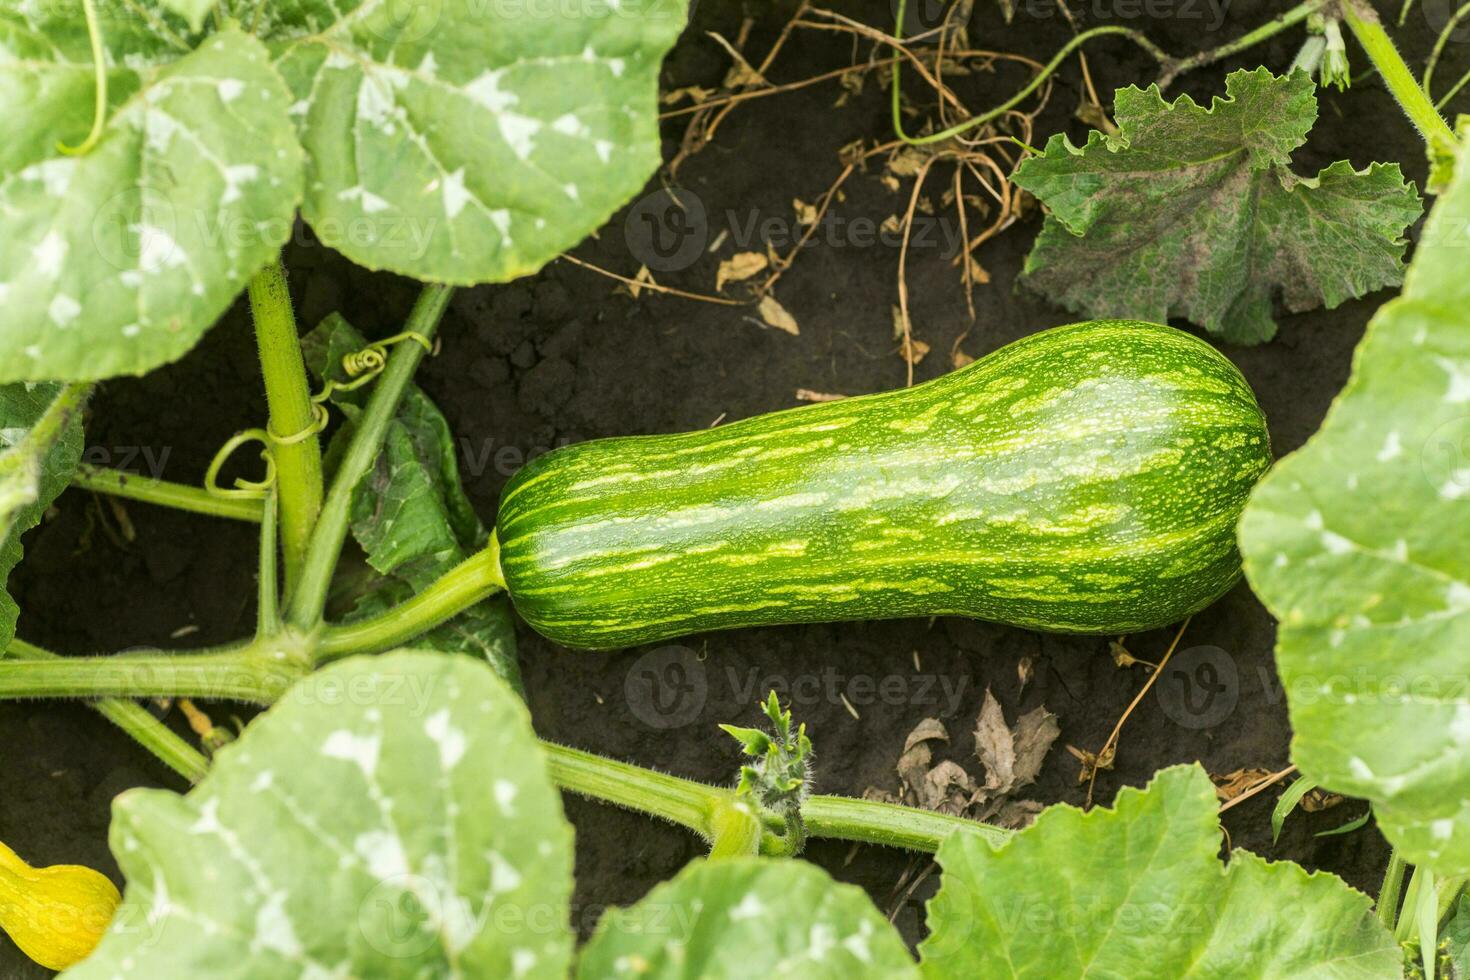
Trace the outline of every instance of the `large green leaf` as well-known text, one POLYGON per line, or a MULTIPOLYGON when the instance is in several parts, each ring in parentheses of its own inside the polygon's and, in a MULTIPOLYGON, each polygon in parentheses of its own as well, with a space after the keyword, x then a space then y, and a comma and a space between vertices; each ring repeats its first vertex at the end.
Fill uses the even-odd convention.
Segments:
POLYGON ((825 872, 807 863, 752 858, 690 863, 674 880, 659 886, 634 907, 608 911, 581 955, 577 976, 583 980, 629 977, 641 980, 738 980, 755 977, 783 980, 875 978, 898 980, 919 975, 896 931, 887 923, 860 889, 833 881, 825 872))
POLYGON ((1221 843, 1215 788, 1199 766, 1181 767, 1161 771, 1146 790, 1123 789, 1111 810, 1082 811, 1062 804, 1047 808, 1032 826, 997 848, 978 835, 956 834, 942 844, 936 858, 944 871, 941 888, 929 907, 930 938, 921 945, 924 975, 937 978, 1084 977, 1368 978, 1401 976, 1401 959, 1393 939, 1372 914, 1370 900, 1327 873, 1309 874, 1293 863, 1274 864, 1239 850, 1223 868, 1217 856, 1221 843))
POLYGON ((302 154, 287 113, 291 100, 261 43, 233 28, 211 36, 192 53, 175 50, 138 15, 104 3, 103 34, 109 39, 108 116, 100 141, 83 156, 62 154, 57 139, 81 144, 92 123, 94 79, 80 4, 67 4, 69 18, 55 2, 30 5, 41 12, 0 12, 0 113, 6 120, 6 138, 0 142, 0 337, 0 380, 91 379, 145 371, 177 358, 190 349, 287 238, 302 189, 302 154))
POLYGON ((66 975, 79 980, 121 977, 269 977, 274 980, 370 977, 375 980, 463 977, 563 978, 569 970, 573 943, 566 913, 572 885, 572 836, 524 708, 482 663, 429 653, 401 652, 346 661, 306 678, 217 757, 211 773, 185 797, 158 790, 132 790, 115 801, 111 844, 128 882, 122 907, 96 954, 66 975))
POLYGON ((1378 826, 1411 862, 1427 863, 1445 874, 1470 874, 1470 456, 1470 166, 1462 156, 1451 183, 1432 211, 1400 296, 1378 310, 1356 352, 1353 373, 1316 436, 1278 465, 1257 488, 1241 519, 1241 547, 1250 584, 1280 621, 1276 658, 1294 730, 1293 758, 1304 775, 1335 791, 1372 800, 1378 826))
MULTIPOLYGON (((596 228, 641 186, 660 160, 656 118, 657 80, 662 58, 685 24, 685 0, 651 0, 634 4, 611 0, 567 4, 487 3, 477 0, 389 3, 372 0, 292 0, 261 7, 260 27, 296 100, 292 110, 309 157, 305 217, 322 240, 362 265, 441 282, 505 281, 532 272, 596 228)), ((235 0, 229 5, 244 19, 261 6, 254 0, 235 0)))
MULTIPOLYGON (((367 584, 348 620, 357 620, 380 614, 431 584, 451 568, 485 546, 489 535, 463 491, 451 428, 431 398, 416 385, 408 385, 376 461, 353 493, 350 526, 371 567, 383 577, 367 584)), ((419 647, 467 654, 486 659, 513 688, 521 689, 512 610, 507 599, 500 597, 479 604, 415 641, 419 647)), ((320 379, 348 385, 354 380, 343 368, 343 357, 363 349, 368 341, 340 315, 332 314, 302 340, 309 368, 320 379)), ((370 391, 368 387, 336 390, 333 400, 352 419, 370 391)), ((351 434, 351 424, 340 430, 327 454, 330 462, 351 434)))
POLYGON ((79 462, 83 446, 82 409, 87 393, 87 387, 40 383, 14 383, 0 386, 0 654, 13 639, 19 611, 4 582, 22 556, 21 535, 39 522, 47 507, 66 487, 79 462))
POLYGON ((1069 309, 1098 317, 1128 317, 1157 322, 1181 315, 1233 343, 1257 343, 1275 335, 1272 302, 1278 292, 1293 313, 1337 303, 1401 281, 1405 228, 1421 214, 1420 200, 1395 164, 1374 164, 1360 172, 1345 162, 1334 163, 1309 180, 1290 170, 1290 153, 1303 143, 1316 115, 1314 83, 1301 71, 1281 78, 1259 69, 1227 77, 1227 97, 1204 109, 1186 96, 1165 104, 1156 87, 1120 89, 1115 95, 1116 137, 1092 131, 1085 146, 1077 149, 1064 135, 1053 136, 1042 155, 1024 161, 1014 177, 1017 184, 1036 195, 1051 211, 1024 268, 1024 282, 1069 309))

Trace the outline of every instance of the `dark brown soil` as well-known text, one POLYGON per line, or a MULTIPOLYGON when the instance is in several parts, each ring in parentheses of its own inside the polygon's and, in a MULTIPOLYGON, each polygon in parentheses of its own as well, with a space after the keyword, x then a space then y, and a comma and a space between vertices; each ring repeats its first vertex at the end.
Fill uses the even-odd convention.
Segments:
MULTIPOLYGON (((746 310, 615 291, 610 280, 560 261, 520 283, 461 291, 443 329, 444 351, 421 375, 460 436, 466 484, 488 521, 503 483, 526 456, 569 441, 619 434, 673 432, 792 406, 796 388, 855 394, 902 386, 905 368, 890 337, 898 249, 841 238, 807 248, 775 292, 800 323, 800 337, 760 328, 746 310)), ((520 655, 534 717, 543 736, 698 779, 730 781, 738 764, 734 743, 715 729, 717 721, 753 723, 756 698, 775 685, 792 700, 818 745, 817 789, 858 795, 869 785, 895 789, 894 765, 906 734, 923 716, 940 715, 950 727, 953 758, 973 758, 973 722, 988 687, 1011 717, 1042 703, 1059 716, 1062 733, 1030 797, 1081 804, 1077 762, 1063 745, 1097 749, 1147 677, 1143 668, 1118 669, 1101 639, 1043 635, 956 619, 750 630, 689 638, 681 646, 608 655, 565 651, 523 629, 520 655), (1022 690, 1017 666, 1029 657, 1034 676, 1022 690)), ((69 654, 222 641, 250 630, 255 542, 251 529, 132 504, 125 507, 136 537, 126 541, 110 504, 71 490, 28 541, 27 561, 11 582, 24 610, 21 635, 69 654)), ((1243 584, 1192 622, 1182 645, 1226 672, 1219 709, 1199 714, 1205 673, 1165 676, 1124 728, 1116 768, 1097 779, 1099 802, 1164 766, 1199 759, 1211 773, 1286 766, 1290 733, 1272 661, 1274 622, 1243 584)), ((703 202, 713 231, 732 228, 719 252, 657 276, 664 284, 710 292, 718 260, 746 247, 737 238, 753 217, 791 223, 793 197, 814 202, 840 170, 836 150, 853 140, 887 135, 885 94, 875 84, 840 110, 832 83, 750 104, 730 115, 714 143, 683 166, 678 184, 703 202)), ((43 704, 0 705, 0 838, 37 863, 87 863, 116 872, 105 845, 109 800, 130 785, 180 785, 167 771, 84 708, 43 704)), ((264 409, 247 320, 238 308, 185 361, 142 380, 110 382, 96 401, 88 433, 94 460, 196 482, 213 450, 234 430, 258 423, 264 409)), ((1333 310, 1280 318, 1280 338, 1265 347, 1226 350, 1249 378, 1268 414, 1277 452, 1294 450, 1315 428, 1349 372, 1351 351, 1383 293, 1333 310)), ((569 798, 578 844, 576 925, 585 932, 606 903, 630 903, 700 850, 684 832, 629 813, 569 798)), ((1361 812, 1358 802, 1291 818, 1278 846, 1269 839, 1275 789, 1227 813, 1233 844, 1340 874, 1357 887, 1375 891, 1388 850, 1372 826, 1343 836, 1313 837, 1361 812)), ((1371 75, 1347 93, 1322 95, 1320 121, 1298 163, 1304 172, 1336 159, 1398 161, 1422 187, 1423 146, 1371 75)), ((336 255, 305 243, 286 256, 304 325, 338 308, 368 333, 393 333, 411 304, 414 284, 353 269, 336 255)), ((993 278, 976 293, 977 322, 962 348, 974 356, 1072 316, 1012 287, 1040 221, 1035 217, 985 245, 979 259, 993 278)), ((916 336, 934 347, 916 371, 919 381, 946 371, 950 346, 968 325, 956 270, 936 244, 910 254, 909 283, 916 336)), ((894 888, 915 858, 898 851, 815 842, 808 855, 840 878, 863 885, 913 939, 934 879, 905 901, 894 888)), ((1107 18, 1112 2, 1083 5, 1082 26, 1110 20, 1138 26, 1175 53, 1210 47, 1264 21, 1273 5, 1237 0, 1215 32, 1207 4, 1179 2, 1170 18, 1107 18)), ((667 65, 668 85, 718 84, 728 61, 702 31, 738 34, 740 5, 707 2, 667 65)), ((989 0, 976 3, 975 45, 1021 51, 1044 60, 1068 37, 1064 21, 1021 13, 1008 29, 989 0)), ((852 63, 844 37, 798 31, 772 77, 786 82, 852 63)), ((1103 40, 1086 49, 1098 91, 1154 78, 1153 62, 1122 41, 1103 40)), ((1175 85, 1201 101, 1222 90, 1225 69, 1289 64, 1298 36, 1291 33, 1175 85)), ((868 174, 851 179, 837 216, 881 221, 907 203, 868 174)), ((628 275, 639 267, 621 214, 575 254, 628 275)), ((1064 68, 1036 134, 1086 132, 1069 114, 1080 101, 1076 60, 1064 68)), ((1015 89, 1021 73, 1007 69, 955 82, 974 107, 992 103, 1015 89)), ((757 3, 749 51, 764 52, 792 6, 773 14, 757 3)), ((1409 63, 1421 64, 1434 33, 1418 14, 1401 34, 1409 63)), ((45 976, 0 937, 0 977, 45 976)), ((1162 632, 1128 638, 1134 655, 1156 661, 1171 637, 1162 632)), ((850 14, 877 25, 892 18, 887 3, 845 4, 850 14)), ((666 155, 675 152, 682 125, 667 127, 666 155)))

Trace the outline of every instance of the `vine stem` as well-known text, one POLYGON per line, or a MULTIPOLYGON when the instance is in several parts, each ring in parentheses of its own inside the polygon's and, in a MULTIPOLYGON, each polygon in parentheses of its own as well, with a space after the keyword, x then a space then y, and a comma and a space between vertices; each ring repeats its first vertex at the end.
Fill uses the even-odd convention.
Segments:
POLYGON ((1416 80, 1383 27, 1375 11, 1358 0, 1345 0, 1341 6, 1344 19, 1367 54, 1392 94, 1432 151, 1447 151, 1456 144, 1455 136, 1425 91, 1416 80))
POLYGON ((316 647, 318 662, 324 662, 355 654, 370 653, 390 649, 423 634, 472 606, 504 590, 505 585, 499 562, 499 544, 493 534, 487 547, 459 564, 426 588, 400 604, 377 616, 359 621, 327 627, 320 635, 316 647))
POLYGON ((73 486, 110 495, 199 514, 258 523, 262 518, 263 501, 256 499, 218 497, 199 487, 162 480, 111 468, 82 464, 70 479, 73 486))
POLYGON ((1327 6, 1327 0, 1309 0, 1298 4, 1262 25, 1234 40, 1219 46, 1176 61, 1166 67, 1157 83, 1161 90, 1167 88, 1179 75, 1245 51, 1288 28, 1304 21, 1312 14, 1327 6))
POLYGON ((287 591, 293 589, 302 575, 308 545, 323 501, 323 476, 320 443, 314 430, 317 424, 284 268, 277 258, 251 278, 248 288, 270 415, 271 452, 274 458, 287 591))
POLYGON ((1075 35, 1050 59, 1022 89, 1002 104, 938 132, 918 137, 907 134, 902 126, 900 78, 900 63, 908 52, 900 45, 906 0, 899 0, 896 11, 896 22, 893 43, 901 52, 892 64, 891 104, 892 125, 896 136, 912 145, 924 145, 952 138, 1003 115, 1028 97, 1050 77, 1073 52, 1094 38, 1111 35, 1124 37, 1146 51, 1162 68, 1157 84, 1161 90, 1168 87, 1178 75, 1239 53, 1302 21, 1328 4, 1329 0, 1305 0, 1270 21, 1230 42, 1182 59, 1171 56, 1140 31, 1118 25, 1101 25, 1075 35))
MULTIPOLYGON (((320 625, 332 577, 347 533, 353 491, 376 459, 403 393, 426 352, 419 343, 396 344, 351 437, 308 543, 298 584, 287 586, 292 594, 286 621, 303 632, 315 631, 320 625)), ((429 284, 421 291, 404 329, 431 341, 453 293, 453 286, 429 284)))
MULTIPOLYGON (((716 819, 737 801, 733 791, 613 760, 543 740, 552 779, 566 791, 664 819, 691 830, 707 840, 719 840, 716 819)), ((953 816, 898 805, 838 796, 812 796, 803 803, 801 811, 808 837, 840 839, 934 853, 945 838, 958 831, 979 832, 996 845, 1010 839, 1011 831, 953 816)), ((780 818, 771 818, 760 843, 761 854, 783 853, 780 818)))
MULTIPOLYGON (((195 784, 207 773, 209 764, 207 758, 136 702, 115 698, 106 698, 89 704, 92 708, 127 734, 171 769, 190 782, 195 784)), ((31 661, 50 661, 62 659, 57 654, 18 640, 13 640, 2 658, 31 661)))
POLYGON ((278 636, 267 644, 252 644, 221 651, 180 655, 163 652, 91 657, 63 657, 22 662, 0 659, 0 700, 28 698, 182 697, 233 700, 269 705, 292 684, 309 672, 310 662, 278 636))
POLYGON ((1380 889, 1375 908, 1375 913, 1380 923, 1389 930, 1393 931, 1397 921, 1399 900, 1402 890, 1406 863, 1396 846, 1391 852, 1388 865, 1380 889))

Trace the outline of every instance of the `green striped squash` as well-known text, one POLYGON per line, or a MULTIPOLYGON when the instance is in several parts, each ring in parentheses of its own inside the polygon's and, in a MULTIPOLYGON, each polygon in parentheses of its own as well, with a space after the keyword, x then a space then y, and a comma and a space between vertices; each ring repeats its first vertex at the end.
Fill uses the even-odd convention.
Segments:
POLYGON ((1211 603, 1240 577, 1234 530, 1248 493, 1272 460, 1265 420, 1243 376, 1211 346, 1172 327, 1109 319, 1059 327, 1017 341, 954 373, 912 388, 791 409, 689 434, 601 439, 561 448, 530 462, 504 490, 497 526, 504 579, 517 610, 540 634, 568 646, 602 650, 702 631, 757 625, 956 614, 1047 631, 1118 634, 1167 625, 1211 603))

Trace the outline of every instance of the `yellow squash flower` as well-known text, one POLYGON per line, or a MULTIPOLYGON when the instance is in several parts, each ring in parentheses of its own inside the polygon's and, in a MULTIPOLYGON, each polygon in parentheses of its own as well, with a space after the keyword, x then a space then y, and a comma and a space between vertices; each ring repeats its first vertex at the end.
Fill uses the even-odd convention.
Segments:
POLYGON ((101 940, 121 899, 118 890, 107 877, 89 867, 62 865, 40 868, 31 867, 7 846, 0 842, 0 929, 7 933, 23 953, 41 965, 53 970, 63 970, 86 958, 101 940))

